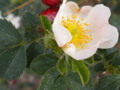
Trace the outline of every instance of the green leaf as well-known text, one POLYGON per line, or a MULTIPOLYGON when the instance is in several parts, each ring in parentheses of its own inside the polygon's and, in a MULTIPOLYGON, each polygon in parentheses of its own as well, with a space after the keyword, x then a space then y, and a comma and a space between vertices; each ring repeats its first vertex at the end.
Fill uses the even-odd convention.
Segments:
MULTIPOLYGON (((34 0, 33 2, 28 5, 27 5, 23 7, 18 10, 19 11, 19 15, 21 15, 21 16, 26 12, 31 12, 37 15, 38 14, 43 11, 43 10, 47 8, 48 7, 44 5, 41 0, 34 0)), ((24 1, 24 3, 29 1, 25 0, 24 1)), ((17 1, 18 1, 19 0, 17 0, 17 1)), ((31 1, 32 1, 33 0, 31 0, 31 1)), ((17 6, 18 6, 18 5, 17 4, 17 6)))
POLYGON ((22 73, 24 68, 25 68, 26 64, 26 53, 24 47, 20 46, 22 47, 18 47, 9 49, 0 49, 0 77, 4 78, 10 80, 8 79, 13 79, 17 77, 22 73))
POLYGON ((40 16, 40 20, 42 24, 43 29, 51 31, 52 30, 52 26, 50 21, 49 20, 46 16, 40 16))
POLYGON ((59 47, 58 46, 55 40, 54 38, 53 40, 54 36, 49 34, 45 34, 44 39, 45 47, 47 48, 51 48, 53 51, 54 52, 58 55, 63 53, 62 49, 59 47))
POLYGON ((0 6, 2 14, 3 13, 5 13, 7 11, 9 10, 6 10, 7 6, 11 3, 10 2, 9 0, 4 1, 5 0, 0 0, 0 4, 2 4, 0 6), (7 3, 5 2, 7 1, 7 3))
POLYGON ((90 79, 89 83, 87 83, 85 87, 83 86, 82 85, 80 80, 79 77, 78 73, 74 72, 70 72, 68 76, 66 77, 66 81, 67 85, 70 90, 95 90, 93 89, 93 85, 91 81, 90 79))
POLYGON ((51 69, 47 72, 45 74, 42 79, 40 87, 38 90, 67 90, 63 88, 61 87, 64 87, 64 82, 61 82, 61 79, 63 79, 59 77, 59 72, 54 68, 51 69), (61 89, 58 89, 59 88, 61 89))
POLYGON ((83 86, 88 83, 90 76, 89 70, 88 69, 84 63, 85 62, 81 61, 72 60, 72 67, 73 71, 77 72, 79 75, 83 86))
POLYGON ((31 41, 35 40, 40 37, 40 33, 37 31, 38 27, 40 24, 39 18, 34 14, 29 12, 27 12, 23 15, 22 20, 22 24, 25 30, 25 37, 26 41, 31 41))
POLYGON ((25 50, 23 46, 21 46, 22 38, 18 31, 15 28, 11 23, 6 20, 0 20, 0 33, 1 31, 0 35, 1 39, 0 40, 0 77, 4 78, 5 79, 13 79, 17 77, 22 73, 24 68, 25 68, 26 64, 26 54, 25 50))
POLYGON ((118 29, 120 33, 120 20, 119 15, 115 14, 112 14, 111 18, 110 19, 110 23, 118 28, 118 29))
POLYGON ((89 58, 84 60, 84 63, 89 65, 90 64, 94 64, 94 57, 93 56, 89 58))
POLYGON ((22 19, 22 23, 25 28, 27 28, 35 26, 40 24, 39 18, 34 14, 30 12, 26 12, 26 14, 25 12, 22 19))
POLYGON ((42 44, 40 42, 40 44, 36 42, 33 42, 27 49, 27 66, 29 67, 31 63, 35 57, 44 53, 44 48, 42 44))
POLYGON ((97 53, 99 54, 96 53, 93 57, 94 57, 94 61, 101 61, 102 59, 101 54, 97 53))
POLYGON ((11 23, 6 20, 0 20, 0 49, 4 49, 9 47, 13 47, 21 43, 22 39, 21 35, 19 33, 11 23))
POLYGON ((68 73, 68 69, 69 69, 67 65, 68 63, 64 58, 60 60, 59 60, 57 64, 57 67, 58 71, 62 74, 60 75, 67 75, 68 73))
POLYGON ((113 59, 111 58, 119 51, 115 48, 113 48, 105 50, 104 55, 105 58, 109 60, 109 59, 113 59))
POLYGON ((55 69, 57 68, 53 68, 51 69, 47 72, 45 74, 42 79, 42 81, 39 89, 36 90, 93 90, 93 87, 92 82, 90 82, 84 87, 83 87, 79 78, 79 75, 77 73, 73 72, 72 72, 66 77, 61 76, 57 70, 55 69))
POLYGON ((101 72, 105 71, 105 67, 103 62, 100 62, 96 64, 95 67, 95 71, 97 72, 101 72))
POLYGON ((55 40, 54 40, 52 35, 48 34, 47 33, 44 37, 44 39, 45 47, 50 48, 55 48, 56 44, 57 45, 55 40))
POLYGON ((31 65, 31 69, 38 74, 42 75, 49 69, 55 66, 57 62, 58 58, 53 54, 47 54, 43 55, 40 55, 34 59, 31 65))
POLYGON ((100 80, 96 89, 97 90, 120 90, 120 75, 110 75, 106 76, 100 79, 100 80))
POLYGON ((14 0, 9 1, 13 4, 19 4, 24 3, 24 0, 19 0, 21 1, 15 0, 14 0))
POLYGON ((120 70, 120 53, 118 53, 113 57, 112 61, 112 65, 120 70))
MULTIPOLYGON (((54 83, 51 89, 52 90, 67 90, 67 88, 66 81, 64 77, 60 76, 59 78, 58 76, 54 83)), ((49 89, 48 88, 48 90, 49 90, 49 89)))

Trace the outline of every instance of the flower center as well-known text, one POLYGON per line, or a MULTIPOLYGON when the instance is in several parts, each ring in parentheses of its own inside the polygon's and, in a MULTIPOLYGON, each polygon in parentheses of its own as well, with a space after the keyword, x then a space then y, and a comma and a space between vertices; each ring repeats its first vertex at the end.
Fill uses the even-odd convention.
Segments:
POLYGON ((87 23, 85 23, 84 18, 83 18, 79 20, 77 20, 78 18, 78 16, 73 16, 75 15, 67 17, 65 18, 66 17, 62 17, 61 25, 63 25, 71 34, 72 36, 72 40, 68 43, 71 43, 75 45, 77 49, 78 48, 84 48, 86 44, 88 44, 92 39, 92 35, 89 33, 91 32, 88 28, 88 26, 91 26, 87 23))

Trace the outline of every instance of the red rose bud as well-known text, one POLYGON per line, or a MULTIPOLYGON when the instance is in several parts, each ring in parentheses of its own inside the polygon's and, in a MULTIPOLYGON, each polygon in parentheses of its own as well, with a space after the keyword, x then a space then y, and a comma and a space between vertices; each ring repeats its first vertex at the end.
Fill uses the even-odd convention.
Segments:
POLYGON ((56 8, 49 8, 47 9, 38 15, 40 16, 41 15, 45 16, 51 21, 53 21, 58 11, 58 9, 56 8))
POLYGON ((62 0, 42 0, 43 3, 48 6, 53 7, 57 7, 61 4, 62 0))

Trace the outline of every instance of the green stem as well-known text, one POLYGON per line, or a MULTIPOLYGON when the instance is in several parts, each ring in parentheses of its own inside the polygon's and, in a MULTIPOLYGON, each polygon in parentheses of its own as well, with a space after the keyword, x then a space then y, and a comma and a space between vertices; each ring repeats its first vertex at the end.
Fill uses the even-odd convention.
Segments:
POLYGON ((23 46, 23 45, 35 42, 39 41, 41 38, 38 38, 30 42, 24 41, 23 41, 18 44, 8 47, 6 48, 14 48, 19 46, 23 46))
POLYGON ((60 57, 61 60, 65 55, 64 52, 60 57))
POLYGON ((51 36, 52 39, 54 39, 53 33, 46 29, 47 33, 51 36))
POLYGON ((67 55, 65 55, 66 65, 66 77, 68 73, 69 71, 69 59, 67 55))
POLYGON ((106 62, 106 58, 105 60, 103 53, 101 56, 105 67, 108 71, 108 63, 106 62))

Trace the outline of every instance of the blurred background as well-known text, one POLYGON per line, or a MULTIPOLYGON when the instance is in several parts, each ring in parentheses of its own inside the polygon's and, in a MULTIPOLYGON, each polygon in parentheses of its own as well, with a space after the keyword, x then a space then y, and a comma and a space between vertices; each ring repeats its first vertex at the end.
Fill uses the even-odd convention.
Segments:
MULTIPOLYGON (((13 12, 5 15, 3 14, 15 8, 20 5, 25 4, 23 3, 28 2, 28 0, 0 0, 0 18, 5 18, 11 21, 12 22, 16 17, 16 21, 12 23, 16 24, 17 22, 16 28, 19 28, 19 32, 22 34, 24 34, 24 31, 22 25, 21 18, 25 12, 29 12, 33 13, 38 16, 39 16, 40 12, 41 13, 48 8, 48 7, 44 5, 41 1, 42 0, 36 0, 25 6, 19 9, 14 11, 15 12, 13 12)), ((27 68, 29 68, 29 64, 28 66, 23 73, 20 77, 15 79, 16 80, 11 80, 7 81, 3 79, 0 79, 0 86, 2 90, 36 90, 39 85, 41 80, 41 76, 38 75, 34 73, 28 69, 27 68)), ((120 0, 72 0, 70 1, 74 1, 78 3, 80 7, 83 5, 91 5, 93 6, 99 3, 102 3, 106 5, 111 8, 112 15, 110 19, 110 23, 113 25, 115 25, 118 29, 120 33, 120 0)), ((120 50, 120 39, 119 42, 116 46, 116 48, 120 50)), ((99 19, 99 16, 98 17, 99 19)))

